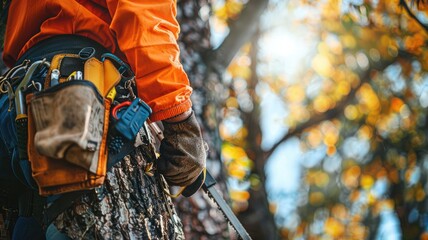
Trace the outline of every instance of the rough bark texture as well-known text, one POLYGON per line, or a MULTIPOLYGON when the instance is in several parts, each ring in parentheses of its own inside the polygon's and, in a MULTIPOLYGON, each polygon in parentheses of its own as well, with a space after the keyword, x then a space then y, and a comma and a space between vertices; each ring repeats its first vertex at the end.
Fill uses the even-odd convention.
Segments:
POLYGON ((73 239, 183 239, 182 225, 175 212, 171 199, 165 194, 164 190, 163 182, 158 174, 153 175, 146 171, 149 167, 150 162, 154 160, 154 156, 149 154, 151 152, 145 148, 140 147, 116 165, 108 172, 102 193, 103 198, 93 192, 86 194, 70 208, 60 215, 54 223, 60 231, 64 232, 73 239))
MULTIPOLYGON (((193 107, 199 122, 201 126, 204 137, 208 144, 210 149, 208 154, 207 167, 212 174, 217 178, 219 190, 224 193, 227 192, 224 180, 221 179, 224 176, 222 164, 220 160, 220 139, 217 132, 217 124, 216 105, 214 101, 214 92, 212 80, 219 82, 219 76, 215 76, 210 82, 207 77, 207 67, 203 59, 203 55, 211 49, 208 16, 210 9, 210 3, 206 0, 180 0, 178 3, 178 18, 181 28, 181 33, 179 41, 181 53, 181 61, 188 75, 194 90, 192 95, 193 107)), ((183 222, 186 239, 219 239, 230 238, 230 234, 228 226, 221 212, 216 210, 216 206, 201 190, 190 198, 179 197, 174 201, 176 205, 178 214, 183 222)))
MULTIPOLYGON (((249 1, 239 17, 230 23, 230 33, 218 49, 213 50, 210 44, 210 31, 207 13, 210 9, 210 0, 179 0, 178 5, 178 17, 181 27, 181 37, 179 41, 181 52, 181 60, 191 82, 194 92, 192 97, 193 107, 201 124, 205 140, 208 142, 210 149, 207 166, 209 171, 216 177, 218 189, 228 198, 225 181, 226 177, 221 160, 221 140, 218 133, 218 122, 221 117, 219 111, 224 102, 223 94, 228 91, 222 80, 223 74, 233 58, 244 44, 248 42, 256 32, 257 23, 268 4, 269 0, 255 0, 249 1)), ((201 191, 189 199, 180 198, 175 201, 179 215, 183 222, 186 239, 213 239, 236 238, 235 232, 229 229, 225 220, 220 212, 216 210, 216 206, 201 191)), ((247 210, 240 218, 246 229, 260 229, 260 211, 265 216, 269 216, 266 195, 264 191, 255 193, 252 204, 257 204, 247 210), (258 209, 261 205, 263 209, 258 209)), ((268 239, 276 234, 268 234, 270 230, 277 231, 273 228, 265 228, 266 231, 259 232, 253 236, 268 239)), ((273 219, 269 219, 268 224, 274 226, 273 219)))

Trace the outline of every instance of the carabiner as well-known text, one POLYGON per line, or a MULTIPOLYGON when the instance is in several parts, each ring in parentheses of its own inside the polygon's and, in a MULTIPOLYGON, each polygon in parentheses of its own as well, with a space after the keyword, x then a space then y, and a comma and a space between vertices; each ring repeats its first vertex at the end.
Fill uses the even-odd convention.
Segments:
POLYGON ((126 107, 131 105, 131 102, 130 101, 127 101, 123 102, 115 106, 112 110, 112 116, 116 119, 118 119, 117 113, 122 109, 120 108, 126 107))
POLYGON ((12 86, 13 82, 8 81, 17 75, 21 70, 26 70, 28 66, 29 61, 28 60, 24 60, 24 62, 12 68, 5 73, 5 75, 0 77, 0 93, 4 93, 9 92, 8 86, 12 86))
POLYGON ((26 90, 34 73, 38 67, 44 64, 45 65, 49 68, 50 67, 50 63, 45 60, 47 59, 42 59, 44 60, 39 60, 35 62, 30 66, 23 79, 15 91, 15 105, 17 116, 20 114, 24 114, 26 113, 25 104, 25 100, 23 92, 24 91, 26 90))
POLYGON ((31 82, 32 83, 28 85, 27 88, 27 89, 31 87, 32 87, 38 91, 39 93, 42 89, 42 84, 40 82, 36 82, 32 80, 31 82))

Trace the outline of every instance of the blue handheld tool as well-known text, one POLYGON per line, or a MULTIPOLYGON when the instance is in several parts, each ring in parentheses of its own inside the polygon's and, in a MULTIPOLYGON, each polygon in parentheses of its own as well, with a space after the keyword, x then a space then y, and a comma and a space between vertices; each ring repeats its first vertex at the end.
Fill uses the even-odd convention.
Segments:
POLYGON ((143 125, 146 120, 151 113, 151 109, 145 102, 138 98, 136 98, 131 102, 123 102, 126 104, 120 104, 116 106, 121 108, 114 108, 112 113, 114 118, 118 120, 114 126, 115 129, 119 132, 127 139, 132 141, 136 137, 138 132, 143 125), (119 111, 124 108, 126 105, 128 105, 125 110, 119 111))
POLYGON ((112 109, 112 114, 113 118, 111 124, 108 135, 108 148, 109 154, 108 167, 111 167, 119 161, 130 152, 134 149, 134 145, 135 139, 138 133, 151 113, 151 109, 143 100, 136 98, 132 101, 126 101, 119 104, 112 109))

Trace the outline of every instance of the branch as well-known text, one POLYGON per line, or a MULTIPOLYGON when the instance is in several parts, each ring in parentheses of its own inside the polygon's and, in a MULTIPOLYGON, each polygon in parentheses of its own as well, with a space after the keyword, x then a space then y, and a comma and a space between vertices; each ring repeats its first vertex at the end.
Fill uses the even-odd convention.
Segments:
POLYGON ((331 119, 337 117, 342 114, 345 108, 348 104, 355 96, 356 93, 363 84, 368 82, 371 78, 370 76, 373 70, 381 71, 390 65, 395 62, 398 57, 402 57, 405 53, 401 51, 397 57, 382 64, 372 64, 368 70, 363 72, 359 74, 360 82, 358 86, 352 89, 348 95, 336 104, 336 107, 325 112, 324 113, 316 114, 308 121, 294 128, 289 131, 277 142, 268 150, 263 153, 265 154, 264 161, 266 162, 276 149, 284 142, 293 136, 299 135, 305 130, 322 122, 326 120, 331 119))
MULTIPOLYGON (((413 18, 424 30, 428 32, 428 26, 421 22, 414 14, 411 10, 406 1, 404 0, 400 0, 400 3, 399 4, 404 7, 404 8, 411 18, 413 18)), ((419 5, 419 2, 418 3, 419 5)))
MULTIPOLYGON (((310 120, 292 129, 285 134, 282 139, 275 143, 269 150, 265 151, 264 161, 267 161, 276 149, 284 142, 293 136, 301 134, 304 130, 316 125, 326 120, 338 117, 343 111, 350 101, 354 98, 356 93, 361 86, 364 81, 360 81, 360 84, 356 88, 352 89, 350 93, 336 105, 336 107, 327 111, 326 112, 314 115, 310 120)), ((368 78, 368 70, 366 75, 362 76, 368 78)))
POLYGON ((229 28, 230 32, 219 47, 215 50, 208 54, 208 60, 207 64, 211 64, 218 72, 222 72, 229 65, 233 58, 244 44, 250 40, 252 36, 256 33, 257 28, 257 24, 260 20, 262 14, 268 6, 269 0, 250 0, 245 6, 245 7, 241 12, 237 20, 231 22, 229 28))

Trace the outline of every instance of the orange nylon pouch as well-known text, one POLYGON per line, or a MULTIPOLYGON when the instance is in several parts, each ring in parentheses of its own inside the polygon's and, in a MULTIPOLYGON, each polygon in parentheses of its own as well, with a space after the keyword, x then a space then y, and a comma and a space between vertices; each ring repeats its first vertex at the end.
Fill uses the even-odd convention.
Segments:
MULTIPOLYGON (((88 118, 85 124, 86 130, 82 132, 77 131, 78 136, 76 137, 76 133, 68 131, 67 128, 73 126, 72 114, 63 119, 57 115, 62 112, 56 108, 61 107, 61 101, 68 102, 72 100, 67 98, 73 98, 73 92, 84 92, 89 89, 80 86, 84 80, 74 80, 67 84, 49 89, 44 93, 38 96, 31 94, 27 96, 28 118, 28 153, 32 169, 32 175, 39 187, 39 194, 43 196, 81 190, 94 188, 103 184, 106 173, 107 163, 107 153, 106 144, 110 107, 111 101, 103 98, 98 102, 102 103, 103 110, 95 108, 96 111, 101 111, 100 116, 97 120, 98 124, 90 124, 88 118), (95 126, 102 126, 95 130, 101 133, 96 136, 100 141, 96 145, 96 150, 92 149, 89 150, 81 147, 90 145, 91 141, 83 141, 88 135, 88 131, 93 132, 95 126), (56 140, 52 142, 47 141, 51 138, 56 140), (43 142, 48 148, 44 149, 43 142), (41 133, 46 135, 40 138, 41 133), (89 153, 94 153, 93 157, 89 153)), ((75 107, 80 107, 83 105, 77 101, 75 107)), ((66 109, 72 110, 72 106, 66 104, 66 109)), ((86 116, 92 115, 88 113, 90 108, 82 110, 87 112, 86 116)), ((79 121, 78 117, 75 121, 79 121)))

